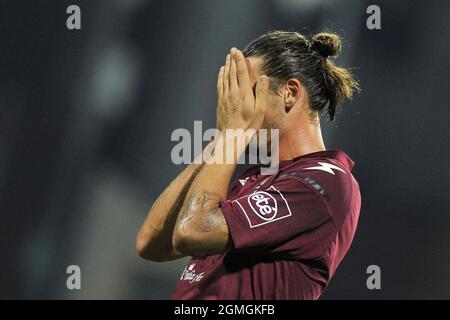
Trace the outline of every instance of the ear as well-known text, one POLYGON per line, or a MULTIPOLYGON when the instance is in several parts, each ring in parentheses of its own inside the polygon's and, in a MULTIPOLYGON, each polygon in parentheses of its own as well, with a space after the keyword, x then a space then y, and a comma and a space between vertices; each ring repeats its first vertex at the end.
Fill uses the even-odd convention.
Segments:
POLYGON ((292 78, 287 81, 285 85, 284 96, 284 100, 285 106, 288 111, 295 105, 300 98, 302 93, 302 86, 299 80, 295 78, 292 78))

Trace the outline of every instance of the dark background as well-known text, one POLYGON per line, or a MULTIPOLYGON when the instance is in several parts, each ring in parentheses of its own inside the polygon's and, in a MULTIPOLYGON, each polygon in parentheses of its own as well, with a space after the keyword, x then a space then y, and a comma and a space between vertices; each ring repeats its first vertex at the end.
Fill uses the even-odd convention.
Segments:
POLYGON ((363 199, 359 228, 352 246, 322 299, 450 299, 449 132, 449 36, 450 6, 448 1, 370 1, 268 0, 236 1, 202 0, 178 1, 134 0, 14 1, 0 0, 0 298, 97 299, 168 298, 185 264, 185 260, 162 264, 146 262, 137 257, 134 250, 135 236, 152 202, 183 167, 172 164, 170 133, 177 128, 193 129, 193 120, 204 120, 204 130, 215 125, 215 85, 217 72, 231 46, 242 48, 258 35, 273 29, 296 30, 309 35, 327 29, 338 32, 345 40, 339 63, 353 68, 364 91, 345 106, 335 125, 323 124, 327 147, 344 149, 356 162, 355 175, 360 183, 363 199), (80 265, 82 272, 82 291, 69 291, 66 287, 66 267, 72 264, 80 265), (82 11, 82 31, 69 31, 66 27, 66 7, 76 3, 82 11), (368 290, 366 268, 373 263, 381 267, 382 290, 368 290), (368 30, 366 9, 371 3, 380 6, 382 30, 368 30))

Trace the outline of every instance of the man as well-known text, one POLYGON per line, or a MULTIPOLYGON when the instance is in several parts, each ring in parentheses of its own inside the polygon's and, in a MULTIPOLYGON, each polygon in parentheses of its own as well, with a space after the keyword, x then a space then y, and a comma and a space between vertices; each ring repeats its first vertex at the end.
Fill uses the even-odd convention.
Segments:
POLYGON ((327 114, 332 121, 338 108, 359 86, 347 70, 336 66, 330 59, 340 52, 340 39, 334 34, 320 33, 310 41, 296 32, 275 31, 266 34, 250 43, 244 51, 232 49, 219 73, 218 84, 217 126, 221 133, 207 148, 213 155, 233 153, 232 161, 224 164, 214 163, 191 164, 171 183, 154 204, 137 237, 137 251, 143 258, 155 261, 166 261, 188 256, 193 257, 184 270, 173 295, 173 299, 317 299, 325 289, 351 244, 355 232, 360 210, 360 188, 351 173, 354 163, 345 153, 335 150, 327 151, 321 136, 319 114, 327 114), (230 184, 236 165, 237 158, 244 153, 249 141, 239 145, 225 134, 226 130, 258 130, 262 128, 279 129, 279 141, 268 141, 278 144, 279 170, 274 175, 261 175, 261 165, 253 166, 230 184))

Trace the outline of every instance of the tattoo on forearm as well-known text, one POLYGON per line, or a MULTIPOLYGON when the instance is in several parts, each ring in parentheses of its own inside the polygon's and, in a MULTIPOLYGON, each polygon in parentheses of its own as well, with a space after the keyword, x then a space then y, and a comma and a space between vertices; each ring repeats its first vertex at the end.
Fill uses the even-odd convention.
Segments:
POLYGON ((187 196, 178 218, 178 224, 181 229, 184 230, 188 223, 193 222, 193 227, 196 227, 199 231, 206 232, 215 231, 219 225, 227 225, 222 215, 218 206, 220 200, 220 196, 207 192, 197 191, 187 196), (191 221, 195 215, 197 215, 195 220, 191 221))
POLYGON ((208 234, 208 243, 201 244, 196 247, 191 249, 200 256, 210 254, 219 249, 218 245, 228 242, 228 231, 225 219, 218 205, 220 201, 220 197, 215 194, 202 191, 196 191, 188 195, 178 217, 176 228, 179 228, 182 232, 186 232, 188 227, 202 234, 208 234))

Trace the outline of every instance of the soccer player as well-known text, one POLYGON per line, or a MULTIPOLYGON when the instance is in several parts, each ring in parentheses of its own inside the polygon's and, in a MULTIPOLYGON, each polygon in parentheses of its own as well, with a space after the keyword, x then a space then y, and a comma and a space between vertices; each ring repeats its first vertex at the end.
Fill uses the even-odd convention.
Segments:
POLYGON ((233 47, 219 71, 218 82, 217 128, 223 132, 207 146, 216 154, 219 148, 226 153, 232 151, 237 155, 230 163, 194 163, 188 166, 166 189, 155 202, 137 237, 137 251, 142 258, 155 261, 167 261, 187 256, 193 257, 182 273, 172 299, 316 299, 322 294, 350 246, 356 230, 361 204, 359 186, 351 172, 354 163, 344 152, 337 150, 326 150, 321 133, 319 114, 326 114, 333 122, 337 108, 359 88, 349 71, 334 64, 331 59, 340 53, 340 39, 336 34, 319 33, 310 40, 296 32, 273 31, 260 37, 249 44, 243 52, 233 47), (225 129, 258 130, 262 128, 279 129, 278 153, 280 169, 273 175, 261 175, 261 165, 253 166, 231 182, 236 166, 236 158, 244 153, 249 141, 240 146, 226 138, 225 129))

